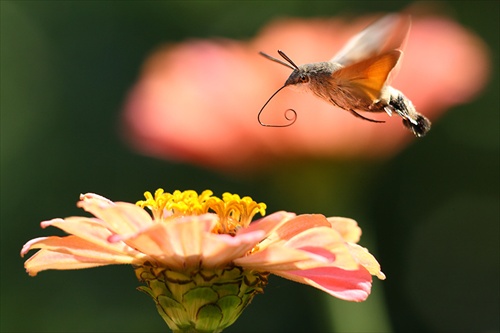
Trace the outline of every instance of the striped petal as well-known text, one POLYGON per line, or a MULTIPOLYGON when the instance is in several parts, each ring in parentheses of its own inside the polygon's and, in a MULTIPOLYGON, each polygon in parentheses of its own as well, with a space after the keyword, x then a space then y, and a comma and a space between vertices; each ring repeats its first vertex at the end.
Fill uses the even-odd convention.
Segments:
POLYGON ((21 251, 21 255, 26 254, 29 250, 36 249, 42 249, 25 262, 25 267, 28 273, 33 276, 42 270, 51 269, 70 269, 94 267, 112 264, 138 264, 144 261, 144 255, 137 253, 134 255, 121 253, 117 250, 112 250, 80 238, 76 236, 70 235, 71 236, 61 237, 53 236, 36 238, 26 243, 21 251))
POLYGON ((372 279, 370 273, 362 267, 357 270, 343 270, 337 267, 321 267, 305 270, 287 271, 273 272, 274 274, 291 280, 297 282, 304 283, 326 292, 331 295, 344 300, 353 301, 363 301, 369 296, 371 289, 371 283, 372 279))

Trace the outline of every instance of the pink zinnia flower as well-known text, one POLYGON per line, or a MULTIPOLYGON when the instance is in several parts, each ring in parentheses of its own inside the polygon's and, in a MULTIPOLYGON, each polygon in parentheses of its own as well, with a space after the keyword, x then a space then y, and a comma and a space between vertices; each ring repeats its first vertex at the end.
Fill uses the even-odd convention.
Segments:
POLYGON ((21 250, 22 257, 31 249, 41 249, 24 263, 27 271, 32 276, 46 269, 79 269, 114 264, 132 264, 139 279, 148 285, 139 288, 154 298, 159 312, 172 330, 220 331, 234 322, 256 294, 262 292, 270 273, 318 288, 333 296, 350 301, 364 301, 371 291, 371 275, 376 275, 381 279, 385 278, 375 258, 364 248, 356 244, 362 232, 354 220, 339 217, 327 218, 322 215, 297 215, 286 212, 278 212, 250 223, 256 213, 264 214, 266 206, 249 198, 225 193, 221 199, 212 195, 212 191, 205 191, 199 195, 193 191, 165 193, 160 189, 153 194, 145 192, 146 200, 136 203, 114 202, 95 194, 82 194, 78 205, 95 217, 72 217, 41 222, 41 227, 54 226, 68 233, 65 237, 41 237, 28 241, 21 250), (145 206, 152 211, 152 216, 145 211, 145 206))
MULTIPOLYGON (((297 122, 286 128, 269 128, 260 126, 257 120, 257 113, 273 92, 283 85, 291 70, 259 56, 259 50, 275 56, 277 48, 283 50, 297 65, 328 60, 350 39, 375 19, 371 16, 357 19, 281 19, 270 23, 254 38, 246 42, 230 40, 192 40, 168 46, 152 54, 146 61, 139 79, 130 92, 124 109, 125 137, 137 150, 149 155, 199 164, 209 167, 236 172, 268 164, 281 158, 317 156, 345 158, 384 158, 397 153, 415 138, 402 124, 398 116, 390 118, 384 114, 373 116, 386 124, 376 124, 361 120, 308 93, 302 93, 287 87, 277 95, 263 115, 264 121, 274 123, 284 122, 283 112, 291 107, 298 112, 297 122)), ((418 111, 436 123, 436 119, 452 106, 467 102, 479 92, 486 82, 489 64, 487 48, 481 39, 452 20, 444 17, 428 16, 413 18, 400 69, 391 86, 403 92, 413 103, 418 111)))

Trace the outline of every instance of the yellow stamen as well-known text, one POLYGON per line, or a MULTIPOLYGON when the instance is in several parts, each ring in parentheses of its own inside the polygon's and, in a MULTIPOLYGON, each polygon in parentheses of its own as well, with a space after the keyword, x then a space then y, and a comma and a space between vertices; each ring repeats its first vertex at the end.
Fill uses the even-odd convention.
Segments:
POLYGON ((242 198, 236 194, 224 193, 221 199, 213 195, 212 191, 206 190, 199 194, 194 190, 180 191, 177 190, 172 193, 166 193, 162 188, 155 191, 154 197, 149 191, 144 193, 145 199, 135 203, 142 208, 149 208, 152 212, 154 219, 158 221, 165 221, 172 217, 191 215, 199 215, 207 213, 214 213, 218 215, 219 219, 219 223, 211 232, 218 233, 226 233, 233 234, 239 228, 248 226, 255 214, 259 213, 264 217, 266 206, 264 203, 257 203, 250 197, 246 196, 242 198))

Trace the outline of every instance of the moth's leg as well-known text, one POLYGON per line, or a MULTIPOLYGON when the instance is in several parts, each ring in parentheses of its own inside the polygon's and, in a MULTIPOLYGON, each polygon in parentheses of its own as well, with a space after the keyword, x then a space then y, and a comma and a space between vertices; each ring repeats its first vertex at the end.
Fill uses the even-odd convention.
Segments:
POLYGON ((362 119, 368 121, 376 123, 385 123, 385 121, 376 120, 365 117, 353 110, 349 110, 353 115, 362 119))
POLYGON ((395 111, 393 106, 386 103, 381 100, 377 100, 379 101, 376 101, 369 107, 370 111, 375 112, 385 112, 390 116, 392 117, 393 111, 395 111))

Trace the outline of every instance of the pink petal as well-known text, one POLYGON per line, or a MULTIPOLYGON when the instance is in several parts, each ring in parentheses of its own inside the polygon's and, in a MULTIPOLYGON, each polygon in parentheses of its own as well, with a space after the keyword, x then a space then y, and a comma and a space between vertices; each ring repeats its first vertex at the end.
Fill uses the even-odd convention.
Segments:
POLYGON ((295 236, 285 243, 283 246, 290 247, 311 253, 321 255, 325 257, 333 257, 333 265, 340 268, 351 270, 358 267, 358 263, 354 258, 350 250, 350 248, 337 231, 326 227, 319 227, 317 228, 309 229, 295 236))
POLYGON ((271 246, 244 257, 233 260, 235 264, 244 268, 265 271, 280 271, 293 270, 311 266, 316 267, 321 265, 325 265, 331 262, 331 258, 326 258, 320 255, 316 255, 312 252, 298 250, 296 249, 279 246, 271 246))
POLYGON ((331 295, 344 300, 353 301, 363 301, 369 296, 371 289, 371 283, 372 279, 370 273, 362 267, 357 270, 343 270, 336 267, 322 267, 305 270, 289 271, 271 271, 273 274, 298 282, 310 285, 326 292, 331 295))
POLYGON ((152 225, 153 221, 150 215, 143 209, 134 204, 122 202, 117 202, 111 205, 93 197, 91 198, 85 198, 85 200, 78 202, 78 206, 89 212, 101 220, 104 225, 110 230, 118 234, 132 234, 144 229, 152 225))
POLYGON ((296 216, 295 214, 281 211, 269 215, 252 223, 246 228, 239 229, 235 237, 224 235, 208 235, 207 237, 212 239, 212 242, 207 244, 204 251, 205 256, 204 263, 207 265, 215 265, 226 262, 232 261, 245 255, 258 244, 261 249, 265 247, 268 242, 273 242, 271 234, 279 227, 287 223, 296 216))
POLYGON ((29 241, 23 245, 20 255, 23 257, 31 250, 33 245, 42 241, 46 240, 49 237, 39 237, 29 241))
POLYGON ((330 227, 330 223, 326 220, 325 216, 318 214, 302 214, 304 215, 299 215, 292 219, 288 221, 279 228, 275 232, 279 238, 285 240, 289 239, 298 234, 306 230, 317 227, 324 226, 330 227))
POLYGON ((123 264, 142 263, 144 256, 134 251, 130 251, 130 253, 121 253, 118 249, 115 251, 111 251, 105 248, 72 235, 64 237, 41 237, 30 241, 24 245, 21 254, 23 255, 32 249, 42 249, 25 262, 25 266, 28 272, 33 275, 42 270, 49 269, 69 269, 82 268, 114 264, 123 264), (58 261, 62 258, 65 260, 58 261))
POLYGON ((370 274, 375 275, 380 279, 383 280, 386 278, 385 274, 381 272, 381 268, 380 265, 375 258, 367 249, 356 244, 348 244, 350 253, 354 257, 357 262, 370 272, 370 274))
POLYGON ((276 212, 271 214, 251 223, 247 228, 243 228, 237 231, 237 235, 242 235, 242 234, 254 232, 256 230, 261 230, 267 235, 283 224, 297 216, 293 213, 286 212, 281 210, 280 212, 276 212))
POLYGON ((41 250, 27 260, 24 265, 29 275, 34 276, 41 271, 50 269, 63 270, 67 270, 89 268, 109 265, 109 262, 105 261, 100 263, 95 260, 88 262, 86 258, 81 258, 71 254, 63 253, 41 250))
POLYGON ((257 230, 251 233, 247 233, 233 237, 229 235, 221 234, 207 234, 203 252, 204 254, 203 265, 209 267, 214 267, 221 266, 242 257, 266 236, 263 230, 257 230))
POLYGON ((142 252, 154 257, 158 260, 174 267, 182 268, 186 265, 192 265, 200 262, 202 253, 202 249, 205 235, 209 234, 214 225, 217 221, 218 217, 213 214, 206 214, 198 216, 188 216, 158 223, 147 229, 143 230, 135 235, 129 235, 126 237, 115 236, 112 241, 122 240, 130 246, 137 249, 142 252))
POLYGON ((163 263, 171 267, 183 268, 201 264, 205 267, 214 267, 226 265, 234 259, 243 256, 265 237, 265 231, 254 228, 256 230, 232 236, 223 234, 214 234, 210 232, 219 218, 213 214, 204 214, 206 215, 184 217, 163 223, 159 223, 133 237, 125 238, 118 236, 112 237, 113 241, 120 240, 163 263))
POLYGON ((290 238, 285 242, 285 246, 290 247, 296 248, 309 247, 318 247, 331 249, 340 245, 345 247, 345 241, 337 231, 325 226, 321 226, 323 227, 318 227, 304 230, 290 238))
POLYGON ((344 269, 357 269, 358 263, 350 252, 346 242, 336 230, 332 229, 329 221, 323 215, 301 215, 297 217, 287 221, 283 224, 265 240, 259 244, 259 250, 243 258, 235 260, 236 264, 249 268, 267 270, 290 270, 311 268, 331 264, 344 269))
POLYGON ((357 243, 359 241, 362 231, 359 227, 356 221, 352 219, 340 217, 330 217, 326 219, 330 222, 333 229, 340 233, 343 239, 347 242, 357 243))
POLYGON ((65 219, 56 219, 45 221, 41 223, 42 228, 45 228, 49 226, 54 226, 66 232, 66 233, 74 235, 89 242, 100 246, 110 251, 113 251, 119 253, 139 253, 123 243, 111 243, 106 239, 113 234, 109 230, 105 228, 99 220, 82 217, 70 217, 65 219))
POLYGON ((103 207, 114 205, 114 202, 108 199, 103 196, 93 193, 88 193, 84 194, 81 194, 80 196, 80 200, 83 201, 93 201, 97 204, 99 204, 103 207))

